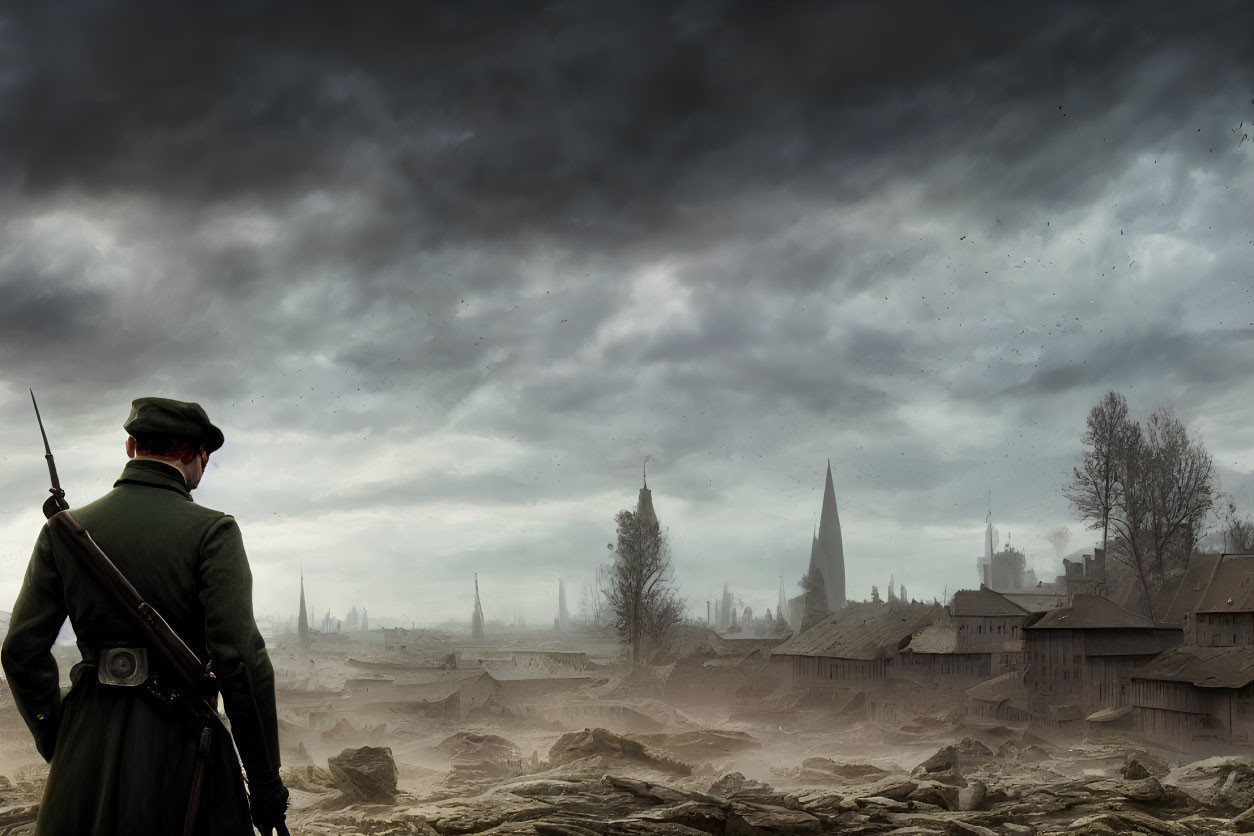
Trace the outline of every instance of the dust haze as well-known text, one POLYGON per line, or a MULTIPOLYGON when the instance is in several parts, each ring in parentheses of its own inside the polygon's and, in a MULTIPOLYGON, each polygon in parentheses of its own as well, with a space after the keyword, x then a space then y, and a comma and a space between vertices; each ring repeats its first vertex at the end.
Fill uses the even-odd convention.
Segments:
MULTIPOLYGON (((72 507, 107 492, 120 471, 127 404, 146 394, 198 401, 226 434, 195 499, 237 517, 255 578, 254 606, 276 670, 282 753, 294 834, 446 834, 1195 833, 1254 830, 1254 435, 1254 277, 1254 10, 1245 3, 702 3, 470 3, 355 9, 311 3, 56 3, 0 10, 0 515, 0 635, 39 528, 47 475, 26 389, 35 388, 72 507)), ((0 679, 0 833, 30 833, 47 773, 0 679)), ((79 655, 68 626, 55 648, 64 686, 79 655)))

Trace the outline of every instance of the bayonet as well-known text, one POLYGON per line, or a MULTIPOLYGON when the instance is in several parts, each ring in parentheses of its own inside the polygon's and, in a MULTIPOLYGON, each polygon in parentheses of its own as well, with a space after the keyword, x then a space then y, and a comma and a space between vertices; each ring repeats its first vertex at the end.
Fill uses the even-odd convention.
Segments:
POLYGON ((65 493, 60 485, 54 459, 41 418, 35 397, 31 388, 31 395, 46 453, 45 454, 50 476, 51 484, 49 491, 52 495, 44 502, 43 509, 46 518, 50 518, 60 511, 67 510, 69 506, 64 497, 65 493))

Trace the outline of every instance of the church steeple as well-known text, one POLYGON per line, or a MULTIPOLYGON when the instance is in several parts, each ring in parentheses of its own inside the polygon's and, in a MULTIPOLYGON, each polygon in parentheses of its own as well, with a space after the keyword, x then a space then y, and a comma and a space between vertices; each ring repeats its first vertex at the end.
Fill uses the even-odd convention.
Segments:
POLYGON ((817 535, 812 544, 812 562, 820 567, 824 581, 828 606, 834 610, 844 605, 846 600, 843 543, 835 496, 833 479, 829 458, 827 465, 823 501, 817 535))
POLYGON ((309 646, 310 641, 307 612, 304 587, 303 584, 303 568, 300 577, 300 598, 298 620, 298 637, 300 646, 305 647, 309 646))
POLYGON ((647 486, 647 475, 644 468, 651 456, 646 456, 642 469, 642 477, 643 485, 640 490, 636 514, 637 518, 649 526, 658 525, 658 519, 654 510, 651 493, 647 486))
POLYGON ((483 642, 485 638, 484 622, 484 618, 480 600, 477 573, 474 575, 475 595, 474 609, 472 615, 472 641, 479 642, 483 642))

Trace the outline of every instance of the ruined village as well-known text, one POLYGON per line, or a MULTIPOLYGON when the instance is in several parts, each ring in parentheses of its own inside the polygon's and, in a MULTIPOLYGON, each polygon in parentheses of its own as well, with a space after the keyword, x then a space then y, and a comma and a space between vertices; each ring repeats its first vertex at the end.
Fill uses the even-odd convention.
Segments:
MULTIPOLYGON (((738 607, 729 587, 699 615, 675 606, 663 517, 645 480, 632 509, 619 513, 617 553, 605 570, 594 616, 572 616, 564 579, 555 584, 553 624, 533 628, 484 613, 478 576, 467 574, 474 604, 461 630, 371 625, 368 607, 314 617, 300 578, 298 614, 268 639, 277 679, 284 780, 292 790, 293 834, 584 834, 1001 833, 1113 833, 1182 834, 1254 831, 1254 769, 1248 756, 1254 718, 1254 555, 1199 550, 1195 534, 1178 569, 1147 583, 1097 545, 1063 558, 1054 577, 1038 577, 1021 550, 1000 545, 990 510, 969 584, 938 600, 916 600, 896 581, 858 601, 845 589, 846 558, 830 461, 801 594, 789 595, 782 577, 774 611, 738 607), (623 568, 641 559, 661 591, 652 602, 623 600, 623 568), (632 607, 658 610, 635 626, 621 618, 632 607)), ((31 833, 45 771, 10 700, 0 691, 0 834, 31 833)), ((1088 456, 1075 471, 1073 490, 1099 461, 1088 456)), ((76 656, 71 645, 58 647, 63 677, 76 656)))

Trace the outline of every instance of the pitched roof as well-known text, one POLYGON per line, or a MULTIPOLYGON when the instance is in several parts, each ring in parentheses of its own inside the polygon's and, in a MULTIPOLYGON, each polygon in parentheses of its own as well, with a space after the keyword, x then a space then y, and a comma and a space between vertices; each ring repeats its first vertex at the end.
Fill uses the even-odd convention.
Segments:
POLYGON ((1072 606, 1049 611, 1034 624, 1026 629, 1155 629, 1156 625, 1146 617, 1134 613, 1103 597, 1083 595, 1078 595, 1073 598, 1072 606))
POLYGON ((1155 600, 1154 612, 1157 620, 1170 624, 1183 624, 1186 616, 1190 613, 1196 611, 1211 584, 1217 570, 1221 563, 1221 556, 1212 554, 1195 554, 1190 557, 1185 573, 1169 590, 1165 589, 1155 600))
POLYGON ((1226 647, 1208 647, 1182 646, 1162 654, 1143 668, 1133 673, 1134 679, 1187 682, 1199 687, 1220 688, 1242 688, 1254 681, 1254 646, 1226 647))
POLYGON ((1209 586, 1196 607, 1196 612, 1247 612, 1254 611, 1254 556, 1246 555, 1230 555, 1223 557, 1213 575, 1209 586))
MULTIPOLYGON (((1153 595, 1153 611, 1155 619, 1159 624, 1178 626, 1184 623, 1186 615, 1196 610, 1212 581, 1215 572, 1221 561, 1221 555, 1194 553, 1190 557, 1184 573, 1170 581, 1153 595)), ((1110 589, 1109 597, 1124 608, 1139 614, 1148 615, 1145 593, 1139 583, 1129 583, 1110 589)))
POLYGON ((871 660, 889 657, 932 619, 938 607, 920 603, 879 603, 851 602, 825 618, 814 626, 775 648, 771 655, 790 655, 841 658, 857 660, 871 660))
POLYGON ((1046 592, 1032 591, 1028 592, 1014 592, 998 593, 1009 601, 1022 607, 1031 613, 1037 613, 1046 612, 1066 606, 1066 594, 1052 591, 1046 592))
POLYGON ((957 639, 957 631, 948 612, 943 609, 936 612, 930 622, 921 630, 914 634, 906 650, 915 653, 946 654, 956 653, 958 644, 957 639))
POLYGON ((993 590, 982 584, 979 590, 959 590, 953 594, 950 604, 950 612, 956 617, 977 616, 1026 616, 1029 611, 1000 593, 993 590))

